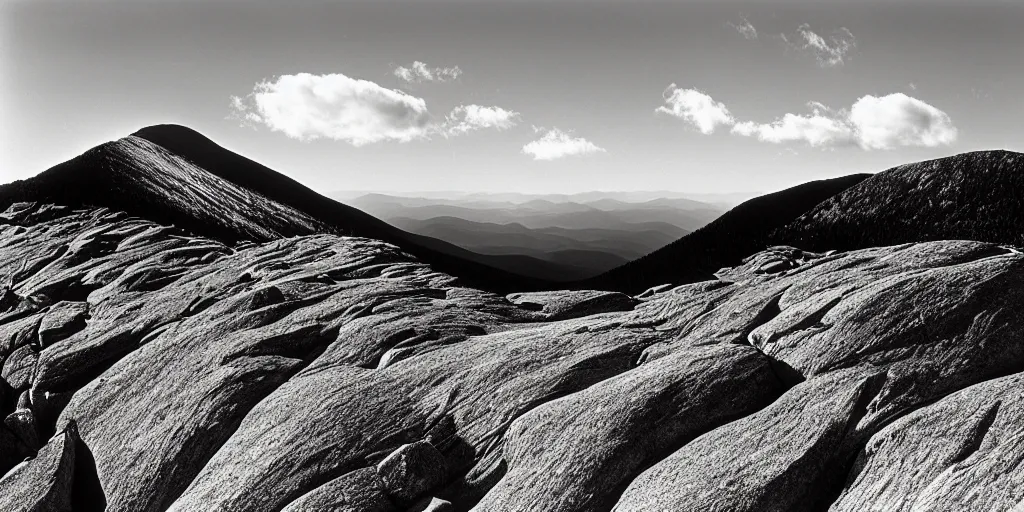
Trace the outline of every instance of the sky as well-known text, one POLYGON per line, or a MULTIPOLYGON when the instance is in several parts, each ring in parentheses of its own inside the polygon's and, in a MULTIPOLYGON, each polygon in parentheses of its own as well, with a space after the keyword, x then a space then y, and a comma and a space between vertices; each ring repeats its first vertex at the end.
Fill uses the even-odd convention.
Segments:
POLYGON ((0 183, 29 177, 100 144, 152 124, 175 123, 194 128, 223 146, 262 163, 322 192, 349 190, 567 193, 597 190, 666 190, 695 193, 767 192, 810 181, 982 149, 1024 150, 1024 29, 1024 1, 870 0, 647 1, 517 0, 316 1, 0 0, 0 183))

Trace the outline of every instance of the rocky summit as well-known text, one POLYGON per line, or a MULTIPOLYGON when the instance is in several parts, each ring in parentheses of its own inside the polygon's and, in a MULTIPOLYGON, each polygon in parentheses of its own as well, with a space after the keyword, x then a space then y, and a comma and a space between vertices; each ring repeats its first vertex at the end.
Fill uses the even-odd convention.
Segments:
POLYGON ((18 202, 0 216, 0 405, 0 510, 230 511, 524 511, 813 511, 1022 510, 1024 495, 1024 255, 1012 247, 965 241, 941 241, 841 252, 812 253, 791 247, 772 247, 718 273, 716 280, 650 290, 635 297, 600 291, 535 292, 502 296, 464 286, 389 244, 371 239, 318 234, 231 246, 110 210, 18 202))

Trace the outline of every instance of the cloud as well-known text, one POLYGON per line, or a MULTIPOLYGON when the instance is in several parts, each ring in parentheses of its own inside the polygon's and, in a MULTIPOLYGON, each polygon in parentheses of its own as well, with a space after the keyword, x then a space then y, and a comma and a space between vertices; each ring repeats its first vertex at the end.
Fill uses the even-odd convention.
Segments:
POLYGON ((457 135, 480 129, 492 128, 502 130, 510 128, 516 125, 520 118, 520 113, 495 106, 489 107, 473 104, 456 106, 446 118, 444 132, 449 135, 457 135))
POLYGON ((673 83, 663 92, 663 97, 666 104, 657 108, 654 112, 667 114, 685 120, 704 134, 710 134, 714 132, 716 127, 720 125, 733 125, 735 121, 728 109, 720 102, 716 102, 707 94, 695 89, 682 89, 673 83))
POLYGON ((849 126, 841 120, 819 115, 803 116, 787 113, 780 119, 772 123, 760 124, 748 121, 735 124, 732 129, 732 133, 745 136, 755 136, 760 140, 773 143, 794 142, 804 142, 812 146, 834 146, 852 144, 855 139, 849 126))
POLYGON ((456 79, 462 74, 462 70, 458 66, 448 67, 431 67, 424 63, 416 60, 410 67, 398 66, 393 71, 394 75, 409 83, 430 82, 448 82, 456 79))
POLYGON ((956 140, 958 133, 950 118, 946 113, 931 105, 902 93, 895 93, 883 97, 865 96, 861 98, 851 107, 848 118, 856 131, 859 144, 866 149, 889 149, 901 146, 918 146, 933 147, 952 144, 956 140))
POLYGON ((785 43, 794 48, 811 53, 821 67, 835 67, 843 65, 848 55, 856 46, 856 39, 850 31, 844 27, 837 30, 827 39, 811 30, 810 25, 805 23, 799 26, 797 30, 797 37, 800 41, 792 41, 784 34, 780 35, 785 43))
POLYGON ((739 32, 746 40, 755 40, 759 37, 756 28, 744 17, 739 25, 732 22, 728 22, 727 25, 739 32))
POLYGON ((557 128, 552 128, 539 139, 531 142, 523 146, 522 151, 532 156, 536 160, 552 160, 568 156, 581 155, 607 151, 584 138, 575 137, 557 128))
POLYGON ((714 101, 709 95, 692 89, 682 90, 672 85, 673 92, 667 101, 680 97, 670 103, 680 108, 660 107, 657 111, 671 113, 698 127, 703 134, 711 134, 718 125, 731 126, 730 132, 736 135, 756 138, 764 142, 775 143, 799 142, 818 147, 856 146, 866 150, 886 150, 901 147, 933 147, 953 144, 959 133, 946 113, 925 102, 902 93, 895 93, 880 97, 866 95, 857 100, 849 109, 835 111, 818 102, 809 102, 810 114, 787 113, 770 123, 736 120, 722 103, 714 101))
POLYGON ((229 118, 238 120, 244 126, 254 128, 262 122, 262 117, 254 112, 242 97, 232 95, 230 98, 231 113, 229 114, 229 118))
POLYGON ((432 129, 432 119, 424 100, 401 91, 385 88, 373 82, 351 78, 341 74, 316 75, 307 73, 293 75, 281 75, 274 80, 257 83, 251 93, 244 98, 232 97, 232 106, 236 117, 266 126, 273 131, 279 131, 292 138, 304 141, 327 139, 344 141, 356 146, 385 141, 405 142, 427 137, 432 129))

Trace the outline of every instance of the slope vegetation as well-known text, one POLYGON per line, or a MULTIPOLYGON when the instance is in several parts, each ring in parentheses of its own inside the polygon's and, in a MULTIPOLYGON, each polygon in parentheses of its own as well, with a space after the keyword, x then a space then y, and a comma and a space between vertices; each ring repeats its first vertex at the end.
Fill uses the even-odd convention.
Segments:
POLYGON ((618 290, 636 293, 650 287, 668 283, 689 283, 713 278, 715 272, 724 266, 738 263, 742 258, 771 244, 773 231, 784 226, 823 201, 861 182, 870 175, 858 174, 834 179, 815 181, 749 200, 732 209, 711 223, 654 252, 580 284, 583 287, 618 290))
POLYGON ((1001 150, 971 152, 944 158, 904 165, 879 173, 823 202, 774 234, 773 239, 813 249, 846 249, 932 240, 967 239, 1024 246, 1024 154, 1001 150))

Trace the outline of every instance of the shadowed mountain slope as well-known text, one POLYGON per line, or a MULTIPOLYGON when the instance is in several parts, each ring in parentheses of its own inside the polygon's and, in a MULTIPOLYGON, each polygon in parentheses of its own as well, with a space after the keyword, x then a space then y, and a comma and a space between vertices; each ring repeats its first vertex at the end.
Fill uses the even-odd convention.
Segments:
POLYGON ((742 258, 767 246, 772 232, 792 221, 826 199, 866 179, 869 174, 857 174, 838 178, 808 182, 785 190, 751 199, 734 208, 709 224, 654 252, 580 284, 585 288, 611 289, 636 293, 653 286, 668 283, 689 283, 713 278, 715 272, 724 266, 738 263, 742 258))
POLYGON ((225 149, 193 130, 175 125, 158 125, 145 128, 128 137, 98 146, 35 177, 0 187, 0 210, 16 202, 36 201, 75 206, 100 206, 122 211, 160 223, 178 226, 191 232, 233 244, 243 240, 263 242, 278 238, 323 233, 366 237, 393 243, 424 261, 483 288, 506 291, 547 287, 546 281, 522 276, 514 270, 517 266, 555 274, 562 268, 549 262, 526 258, 511 263, 477 254, 441 240, 405 232, 361 211, 322 196, 293 180, 262 165, 225 149))
POLYGON ((833 249, 838 250, 936 240, 965 239, 1024 246, 1024 154, 1003 150, 971 152, 938 159, 902 165, 874 175, 823 202, 774 234, 774 240, 815 250, 833 249))
POLYGON ((845 250, 938 240, 974 240, 999 244, 1024 245, 1024 154, 1001 150, 973 152, 900 166, 872 175, 856 175, 808 183, 743 203, 707 226, 654 253, 586 281, 583 286, 634 292, 665 283, 686 283, 710 278, 719 267, 737 264, 744 254, 775 245, 791 245, 817 251, 845 250))

